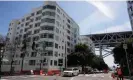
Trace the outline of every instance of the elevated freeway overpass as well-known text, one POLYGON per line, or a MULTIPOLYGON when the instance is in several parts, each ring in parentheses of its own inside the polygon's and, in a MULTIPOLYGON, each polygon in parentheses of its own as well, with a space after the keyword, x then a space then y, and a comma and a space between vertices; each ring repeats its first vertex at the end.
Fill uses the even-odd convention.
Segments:
POLYGON ((127 39, 132 38, 133 38, 133 32, 131 31, 126 31, 124 32, 119 32, 105 33, 97 34, 83 35, 89 37, 90 37, 90 40, 91 38, 94 43, 96 48, 99 48, 100 56, 104 58, 111 54, 112 54, 112 52, 105 49, 109 49, 110 47, 114 47, 118 44, 122 42, 125 42, 127 39), (108 52, 106 54, 102 54, 102 51, 108 52))

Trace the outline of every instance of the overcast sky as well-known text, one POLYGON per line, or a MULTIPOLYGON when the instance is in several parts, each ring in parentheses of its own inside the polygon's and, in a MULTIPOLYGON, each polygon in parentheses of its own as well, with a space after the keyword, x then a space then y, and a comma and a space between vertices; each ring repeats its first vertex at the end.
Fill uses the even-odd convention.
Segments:
MULTIPOLYGON (((127 5, 125 1, 106 1, 102 2, 98 1, 99 2, 88 1, 84 1, 80 2, 76 1, 58 1, 57 3, 64 9, 66 13, 76 21, 80 28, 80 34, 83 35, 97 33, 115 32, 122 31, 127 31, 131 30, 128 13, 127 12, 127 5)), ((32 11, 30 10, 33 8, 35 8, 40 6, 44 3, 42 2, 29 2, 31 1, 25 2, 20 2, 22 1, 16 2, 7 2, 9 1, 3 2, 1 0, 0 5, 0 34, 6 35, 8 30, 8 26, 11 20, 13 19, 22 18, 22 16, 32 11)), ((113 58, 112 56, 108 56, 108 57, 104 59, 106 63, 110 66, 114 65, 113 64, 113 58)))

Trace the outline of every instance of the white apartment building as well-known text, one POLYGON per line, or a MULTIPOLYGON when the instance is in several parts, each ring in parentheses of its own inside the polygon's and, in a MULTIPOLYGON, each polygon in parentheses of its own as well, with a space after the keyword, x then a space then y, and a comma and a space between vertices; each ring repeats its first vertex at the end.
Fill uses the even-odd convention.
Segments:
POLYGON ((79 27, 72 18, 69 17, 65 12, 56 2, 52 1, 45 1, 43 6, 33 9, 30 13, 24 16, 20 19, 13 20, 10 22, 9 29, 7 35, 9 41, 7 44, 7 46, 15 46, 14 42, 15 43, 17 43, 17 47, 12 47, 15 48, 14 51, 11 52, 11 51, 7 49, 5 53, 4 57, 9 59, 9 62, 3 62, 2 69, 4 71, 10 71, 10 65, 12 57, 11 56, 11 55, 15 56, 13 58, 13 67, 15 71, 20 71, 21 69, 22 58, 20 58, 21 53, 22 53, 21 49, 22 45, 22 40, 23 42, 24 38, 28 41, 25 43, 29 46, 28 47, 26 51, 26 54, 24 58, 23 70, 39 70, 40 68, 40 61, 42 61, 41 66, 42 69, 47 70, 58 70, 60 69, 59 62, 59 58, 63 64, 62 67, 63 68, 67 67, 66 66, 66 58, 67 54, 71 53, 74 49, 75 44, 77 44, 79 35, 79 27), (39 52, 34 50, 33 51, 31 45, 32 47, 32 45, 34 41, 37 47, 39 46, 38 43, 40 42, 44 42, 45 40, 45 47, 46 45, 45 51, 39 52))
POLYGON ((89 37, 82 35, 78 38, 80 39, 79 43, 82 43, 87 45, 91 51, 95 54, 95 46, 93 42, 89 37))
POLYGON ((129 17, 131 25, 132 30, 133 32, 133 1, 127 1, 127 6, 129 17))

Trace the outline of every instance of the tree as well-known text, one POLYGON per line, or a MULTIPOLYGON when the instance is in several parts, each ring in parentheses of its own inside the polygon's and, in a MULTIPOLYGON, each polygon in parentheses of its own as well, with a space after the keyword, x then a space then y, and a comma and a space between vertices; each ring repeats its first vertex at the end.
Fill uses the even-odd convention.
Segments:
MULTIPOLYGON (((1 67, 3 59, 4 53, 3 55, 4 51, 6 40, 6 38, 2 35, 0 35, 0 74, 1 72, 1 67), (1 52, 2 50, 3 52, 1 52)), ((1 79, 1 75, 0 77, 1 79)))
MULTIPOLYGON (((126 53, 123 47, 123 44, 126 43, 127 45, 127 50, 126 48, 127 53, 128 61, 129 59, 130 68, 133 68, 132 63, 133 65, 133 52, 132 54, 133 50, 133 46, 132 43, 133 43, 132 39, 128 39, 127 41, 126 39, 126 42, 118 44, 112 51, 113 51, 114 61, 115 63, 120 65, 124 70, 126 69, 127 69, 127 65, 126 67, 127 64, 126 53)), ((125 71, 124 71, 124 72, 126 76, 128 72, 128 70, 126 74, 125 71)))
POLYGON ((23 63, 26 52, 27 47, 26 40, 25 38, 22 42, 23 45, 21 49, 22 52, 20 56, 22 58, 21 67, 21 73, 23 70, 23 63))
POLYGON ((84 73, 84 70, 85 66, 90 65, 91 65, 91 62, 94 55, 91 51, 86 44, 80 44, 82 43, 78 44, 75 46, 75 51, 69 55, 68 56, 68 66, 81 65, 82 66, 82 70, 84 73))

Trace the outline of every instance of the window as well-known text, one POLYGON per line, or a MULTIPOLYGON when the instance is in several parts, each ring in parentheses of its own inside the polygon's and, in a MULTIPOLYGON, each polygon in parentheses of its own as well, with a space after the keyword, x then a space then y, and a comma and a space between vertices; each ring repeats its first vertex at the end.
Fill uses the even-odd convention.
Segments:
POLYGON ((42 12, 40 9, 39 12, 38 10, 36 14, 41 14, 42 12))
POLYGON ((44 20, 43 18, 41 22, 43 23, 45 22, 50 23, 55 23, 55 19, 45 18, 44 20))
POLYGON ((58 48, 58 44, 56 43, 55 43, 55 48, 59 49, 58 48))
POLYGON ((44 33, 39 36, 42 38, 47 38, 47 33, 44 33))
POLYGON ((70 42, 67 42, 67 46, 71 47, 70 46, 70 42))
POLYGON ((57 66, 57 60, 54 60, 54 66, 57 66))
POLYGON ((71 31, 67 30, 67 33, 70 34, 70 32, 71 31))
POLYGON ((26 20, 29 20, 30 18, 31 17, 27 17, 26 20))
POLYGON ((46 15, 55 17, 53 16, 55 16, 55 12, 45 11, 47 12, 43 12, 42 15, 45 16, 46 15))
POLYGON ((64 49, 63 45, 62 48, 63 49, 64 49))
POLYGON ((48 56, 53 56, 53 51, 48 51, 48 56))
POLYGON ((34 60, 29 60, 29 65, 35 65, 36 61, 34 60))
POLYGON ((67 52, 70 53, 70 49, 68 48, 67 47, 67 52))
POLYGON ((34 16, 34 13, 31 13, 31 16, 34 16))
POLYGON ((36 21, 41 20, 41 16, 37 16, 39 17, 36 17, 36 21))
POLYGON ((21 27, 25 26, 23 25, 25 24, 21 24, 21 27))
POLYGON ((58 52, 56 50, 54 56, 57 57, 58 57, 58 52))
POLYGON ((16 28, 19 29, 19 27, 16 28))
POLYGON ((70 40, 70 36, 67 36, 67 39, 70 40))
POLYGON ((68 24, 67 25, 67 26, 70 30, 70 25, 68 24))
POLYGON ((54 37, 54 35, 52 34, 48 34, 48 38, 49 38, 53 39, 54 37))
POLYGON ((68 23, 70 23, 70 21, 71 20, 67 19, 68 23))
POLYGON ((55 6, 51 5, 47 5, 43 6, 43 9, 50 9, 55 10, 57 8, 55 6))
POLYGON ((50 63, 51 67, 53 63, 53 60, 51 60, 50 63))
POLYGON ((59 33, 59 29, 57 27, 56 29, 56 33, 59 33))
POLYGON ((36 57, 37 55, 37 53, 36 52, 32 52, 31 55, 31 57, 36 57))
POLYGON ((53 47, 53 42, 46 42, 46 46, 49 47, 53 47))
POLYGON ((29 23, 28 21, 25 25, 25 26, 29 25, 29 23))
POLYGON ((29 29, 25 28, 25 32, 29 29))
POLYGON ((54 26, 45 25, 41 27, 41 30, 48 30, 53 31, 54 30, 54 26))
POLYGON ((34 38, 33 36, 33 41, 35 41, 39 40, 39 36, 35 36, 34 38))
POLYGON ((39 27, 40 25, 40 23, 35 23, 35 27, 39 27))
POLYGON ((35 21, 33 20, 35 19, 30 19, 31 22, 35 21))
POLYGON ((32 28, 33 26, 34 25, 29 25, 29 28, 32 28))
POLYGON ((36 29, 35 31, 34 29, 34 34, 35 34, 39 33, 40 29, 36 29))
POLYGON ((23 33, 23 29, 22 30, 21 28, 20 33, 23 33))
POLYGON ((60 15, 60 11, 57 7, 57 11, 60 15))

